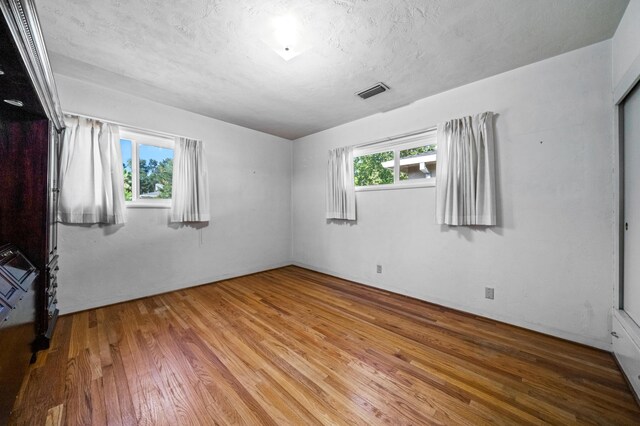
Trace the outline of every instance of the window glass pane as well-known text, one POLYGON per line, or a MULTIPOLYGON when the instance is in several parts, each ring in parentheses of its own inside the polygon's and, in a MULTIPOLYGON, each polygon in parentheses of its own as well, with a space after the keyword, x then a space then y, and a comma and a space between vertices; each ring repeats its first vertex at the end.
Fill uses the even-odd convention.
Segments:
POLYGON ((399 179, 402 181, 418 179, 435 178, 436 174, 436 145, 426 145, 400 151, 400 175, 399 179))
POLYGON ((360 156, 354 159, 354 178, 356 186, 365 186, 385 184, 394 184, 393 172, 394 166, 394 155, 392 151, 378 153, 360 156))
POLYGON ((141 199, 170 199, 172 191, 172 180, 173 158, 174 153, 173 149, 160 147, 149 145, 140 144, 139 147, 139 193, 141 199))
POLYGON ((120 139, 121 148, 123 165, 124 171, 124 192, 126 201, 132 201, 132 144, 130 140, 124 139, 120 139))

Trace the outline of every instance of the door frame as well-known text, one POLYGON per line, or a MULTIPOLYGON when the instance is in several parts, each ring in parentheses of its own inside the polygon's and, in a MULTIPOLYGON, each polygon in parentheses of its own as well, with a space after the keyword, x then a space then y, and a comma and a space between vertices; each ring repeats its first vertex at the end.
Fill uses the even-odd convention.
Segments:
POLYGON ((624 337, 616 334, 613 329, 614 321, 618 323, 631 343, 627 342, 627 349, 633 347, 640 348, 640 327, 624 310, 624 234, 625 212, 624 151, 624 116, 623 103, 626 97, 640 82, 640 55, 638 55, 613 91, 613 165, 613 206, 614 211, 612 232, 614 237, 613 284, 613 298, 611 321, 610 325, 612 337, 611 346, 613 355, 634 394, 638 403, 640 404, 640 385, 637 379, 633 376, 635 369, 629 369, 629 362, 634 363, 638 353, 631 354, 621 348, 619 339, 624 337), (616 351, 622 349, 623 354, 616 351))
POLYGON ((614 214, 613 232, 614 238, 614 280, 613 309, 617 311, 623 311, 624 295, 624 240, 625 206, 624 193, 625 189, 624 174, 624 120, 623 103, 627 95, 635 88, 636 84, 640 84, 640 56, 638 56, 620 80, 613 93, 614 109, 613 119, 614 145, 613 166, 614 174, 613 178, 614 188, 614 210, 618 214, 614 214))

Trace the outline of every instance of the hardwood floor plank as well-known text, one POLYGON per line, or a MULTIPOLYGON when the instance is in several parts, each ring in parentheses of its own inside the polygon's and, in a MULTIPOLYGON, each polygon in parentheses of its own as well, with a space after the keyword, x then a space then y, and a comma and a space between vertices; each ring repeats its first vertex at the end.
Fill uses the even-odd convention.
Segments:
POLYGON ((50 349, 33 364, 17 399, 10 425, 59 425, 215 425, 254 424, 278 425, 361 424, 379 425, 452 424, 640 424, 640 411, 611 354, 542 334, 295 267, 288 267, 61 317, 50 349))
POLYGON ((115 378, 113 365, 110 365, 103 368, 102 384, 105 397, 104 399, 107 425, 112 426, 119 426, 123 424, 123 416, 120 407, 118 397, 109 397, 109 395, 117 395, 118 389, 117 383, 115 378))
POLYGON ((74 350, 75 355, 67 360, 65 383, 65 420, 67 424, 82 425, 91 425, 92 406, 94 402, 91 395, 90 381, 91 377, 91 370, 89 360, 89 350, 76 348, 77 352, 74 350))
POLYGON ((108 425, 106 406, 105 408, 105 394, 103 384, 103 376, 98 377, 100 378, 92 379, 91 384, 91 425, 97 426, 102 425, 108 425))
MULTIPOLYGON (((119 346, 115 344, 110 344, 110 357, 112 360, 112 368, 108 370, 110 376, 112 370, 116 389, 115 393, 108 393, 109 397, 108 406, 118 407, 120 411, 120 417, 123 425, 130 425, 136 423, 136 416, 130 389, 120 352, 119 346)), ((113 412, 115 415, 117 412, 113 412)))
POLYGON ((45 421, 45 426, 62 426, 62 417, 64 406, 61 404, 51 408, 47 411, 47 415, 45 421))

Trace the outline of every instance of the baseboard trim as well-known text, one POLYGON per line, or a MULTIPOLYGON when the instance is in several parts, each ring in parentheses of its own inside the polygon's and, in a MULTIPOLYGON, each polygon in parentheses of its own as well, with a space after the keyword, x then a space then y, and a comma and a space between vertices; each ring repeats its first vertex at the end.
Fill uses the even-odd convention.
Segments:
POLYGON ((295 261, 287 261, 279 263, 255 267, 223 274, 217 275, 194 282, 183 283, 147 294, 137 295, 133 298, 120 296, 99 300, 91 301, 85 304, 66 307, 61 312, 61 316, 98 308, 129 302, 171 292, 214 283, 226 280, 259 273, 292 265, 331 276, 350 281, 356 284, 425 302, 435 304, 450 309, 473 315, 480 316, 495 321, 518 327, 568 341, 599 349, 611 353, 611 343, 601 341, 584 336, 578 335, 553 328, 531 323, 513 318, 473 309, 444 300, 423 298, 403 292, 399 289, 392 289, 376 286, 371 283, 363 282, 360 278, 344 274, 331 270, 295 261))
POLYGON ((393 288, 380 287, 371 283, 363 282, 361 278, 347 275, 328 269, 307 264, 301 262, 293 261, 292 264, 299 267, 353 282, 354 283, 421 301, 437 305, 467 314, 478 316, 502 323, 536 332, 563 340, 587 346, 611 353, 612 349, 610 341, 605 342, 585 336, 579 335, 550 327, 532 323, 514 318, 500 315, 496 315, 490 312, 470 308, 470 307, 439 299, 428 299, 405 293, 399 289, 393 288))
POLYGON ((116 295, 112 297, 89 301, 86 303, 60 307, 61 312, 59 316, 63 316, 89 310, 133 301, 168 293, 209 284, 259 273, 292 265, 291 261, 286 261, 278 263, 253 267, 227 273, 220 274, 198 280, 174 285, 170 285, 165 288, 157 289, 150 293, 131 296, 116 295))

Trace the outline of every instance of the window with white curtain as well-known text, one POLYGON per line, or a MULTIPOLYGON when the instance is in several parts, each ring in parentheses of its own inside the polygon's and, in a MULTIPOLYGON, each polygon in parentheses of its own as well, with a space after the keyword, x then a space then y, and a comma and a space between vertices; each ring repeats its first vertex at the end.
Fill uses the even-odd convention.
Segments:
POLYGON ((85 117, 65 115, 66 128, 62 142, 59 162, 60 166, 59 184, 60 188, 57 218, 61 223, 82 224, 121 224, 125 222, 125 208, 122 161, 119 139, 120 133, 117 125, 85 117))
POLYGON ((123 160, 124 174, 124 188, 127 207, 162 207, 167 208, 171 206, 172 192, 172 182, 174 151, 174 138, 149 134, 141 131, 120 128, 120 141, 123 160))
POLYGON ((434 129, 419 134, 356 148, 354 150, 354 180, 356 191, 369 190, 392 189, 435 185, 437 151, 436 138, 437 133, 434 129))

